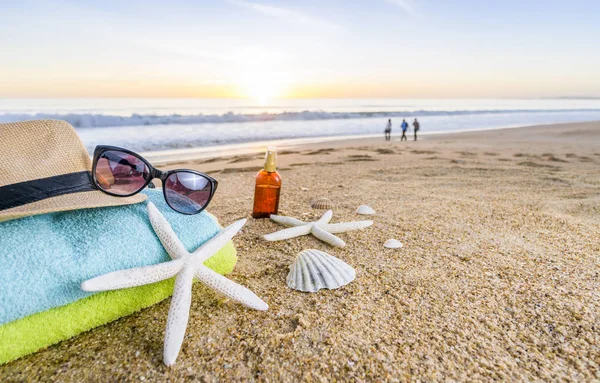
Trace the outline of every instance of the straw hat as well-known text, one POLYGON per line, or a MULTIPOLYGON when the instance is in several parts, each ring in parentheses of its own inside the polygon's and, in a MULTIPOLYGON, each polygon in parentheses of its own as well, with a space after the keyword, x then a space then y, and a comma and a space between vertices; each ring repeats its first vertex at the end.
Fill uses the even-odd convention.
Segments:
POLYGON ((87 172, 91 172, 92 164, 89 156, 73 127, 66 122, 54 120, 39 120, 14 123, 0 124, 0 222, 23 217, 53 212, 109 206, 127 205, 144 201, 147 197, 143 193, 128 197, 114 197, 94 189, 91 183, 87 183, 87 172), (17 196, 21 202, 13 203, 15 194, 20 193, 28 187, 29 192, 24 201, 35 201, 23 204, 22 196, 17 196), (51 185, 55 190, 49 195, 58 195, 45 198, 47 185, 51 185), (81 182, 72 182, 76 178, 81 182), (13 184, 14 188, 6 187, 13 184))

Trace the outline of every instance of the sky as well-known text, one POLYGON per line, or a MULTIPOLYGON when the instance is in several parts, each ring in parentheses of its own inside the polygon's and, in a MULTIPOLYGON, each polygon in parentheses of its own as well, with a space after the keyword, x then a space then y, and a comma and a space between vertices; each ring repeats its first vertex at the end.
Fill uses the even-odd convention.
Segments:
POLYGON ((419 98, 469 97, 473 98, 600 97, 600 1, 509 0, 499 1, 460 0, 307 0, 303 1, 269 0, 176 0, 172 1, 0 0, 0 97, 185 97, 270 99, 277 98, 361 98, 376 97, 419 98))

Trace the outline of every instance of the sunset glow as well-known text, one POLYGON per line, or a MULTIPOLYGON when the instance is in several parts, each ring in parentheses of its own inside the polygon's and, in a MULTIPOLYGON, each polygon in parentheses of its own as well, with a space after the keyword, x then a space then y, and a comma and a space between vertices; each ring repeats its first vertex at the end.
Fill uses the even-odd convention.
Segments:
POLYGON ((136 97, 249 98, 261 105, 280 98, 511 97, 600 97, 600 51, 592 49, 600 32, 595 16, 600 12, 600 2, 577 7, 563 2, 524 2, 509 0, 494 8, 469 0, 456 2, 379 0, 338 2, 312 2, 229 0, 212 2, 183 0, 143 8, 133 3, 112 1, 66 2, 32 0, 27 2, 9 1, 0 11, 0 48, 4 62, 0 68, 0 97, 136 97))

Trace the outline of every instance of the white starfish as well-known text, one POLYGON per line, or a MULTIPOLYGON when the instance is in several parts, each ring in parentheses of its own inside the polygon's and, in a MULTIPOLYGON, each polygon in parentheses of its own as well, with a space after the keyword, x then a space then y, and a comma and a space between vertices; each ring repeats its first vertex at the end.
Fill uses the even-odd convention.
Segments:
POLYGON ((271 215, 270 219, 281 224, 292 227, 288 229, 281 230, 271 234, 265 235, 264 238, 269 241, 277 241, 310 234, 321 240, 334 246, 345 247, 345 242, 332 233, 338 233, 366 228, 372 225, 374 221, 364 221, 346 222, 334 224, 329 224, 333 214, 333 210, 328 210, 319 220, 312 222, 305 222, 294 218, 276 215, 271 215))
POLYGON ((268 305, 250 290, 228 279, 202 264, 219 250, 240 230, 247 220, 243 219, 235 222, 223 230, 192 253, 188 252, 164 217, 153 203, 149 202, 147 207, 151 224, 160 241, 173 260, 156 265, 128 269, 113 272, 84 281, 80 286, 85 292, 113 290, 149 284, 177 276, 168 316, 163 353, 163 361, 168 366, 174 364, 182 344, 187 326, 191 301, 192 280, 194 276, 201 282, 220 293, 249 307, 259 310, 268 310, 268 305))

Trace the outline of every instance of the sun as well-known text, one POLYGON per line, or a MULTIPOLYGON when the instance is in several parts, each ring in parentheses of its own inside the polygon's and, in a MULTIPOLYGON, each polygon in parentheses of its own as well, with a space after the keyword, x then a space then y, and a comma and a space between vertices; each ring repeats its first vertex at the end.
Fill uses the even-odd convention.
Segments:
POLYGON ((246 47, 234 53, 236 58, 231 78, 237 85, 237 92, 240 97, 251 99, 257 104, 263 107, 271 105, 274 100, 286 97, 287 89, 291 83, 291 73, 286 68, 286 62, 290 57, 254 46, 246 47))
POLYGON ((273 84, 266 81, 258 81, 258 82, 247 85, 246 94, 261 106, 266 106, 270 104, 274 99, 278 97, 278 87, 273 84))
POLYGON ((284 97, 286 88, 289 83, 288 79, 284 73, 266 65, 247 65, 239 74, 236 81, 240 90, 240 96, 254 100, 261 107, 269 106, 276 99, 284 97))
POLYGON ((267 73, 257 73, 247 77, 243 82, 242 88, 245 96, 252 99, 261 106, 267 106, 275 99, 282 96, 283 89, 284 85, 282 80, 276 76, 265 74, 267 73))

